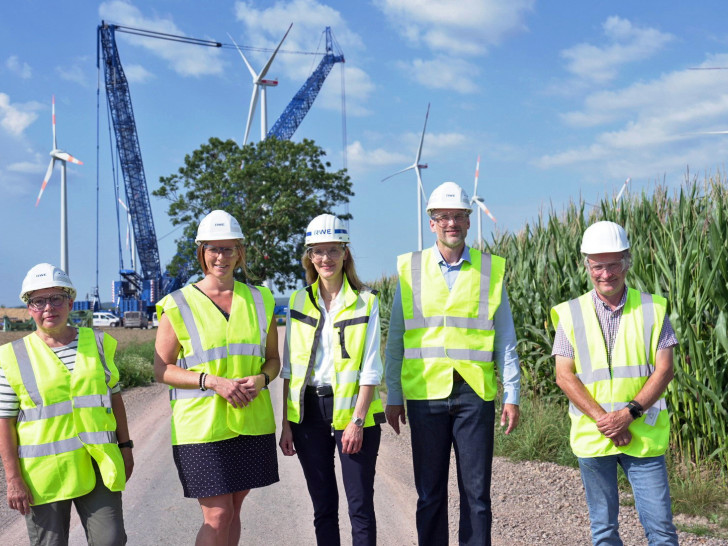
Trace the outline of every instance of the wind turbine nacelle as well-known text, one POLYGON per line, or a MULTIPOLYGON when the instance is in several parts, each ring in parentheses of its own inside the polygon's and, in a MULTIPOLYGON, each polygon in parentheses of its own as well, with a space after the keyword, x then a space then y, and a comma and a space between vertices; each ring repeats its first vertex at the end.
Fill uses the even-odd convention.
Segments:
POLYGON ((264 80, 259 80, 259 85, 270 86, 277 86, 278 84, 278 80, 272 80, 262 79, 264 80))
POLYGON ((416 166, 420 169, 424 169, 428 168, 428 164, 419 164, 416 166))

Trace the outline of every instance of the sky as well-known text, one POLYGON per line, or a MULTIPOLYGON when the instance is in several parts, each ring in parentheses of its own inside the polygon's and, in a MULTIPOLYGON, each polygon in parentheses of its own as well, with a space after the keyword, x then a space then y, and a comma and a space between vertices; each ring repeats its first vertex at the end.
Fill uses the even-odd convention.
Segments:
MULTIPOLYGON (((68 167, 69 273, 82 299, 98 285, 102 301, 110 301, 112 281, 119 279, 119 247, 129 268, 125 220, 117 221, 106 102, 96 66, 97 26, 102 22, 230 43, 229 32, 259 71, 292 22, 293 26, 267 76, 280 82, 268 91, 268 124, 272 125, 321 58, 324 28, 329 26, 347 62, 335 66, 293 140, 312 139, 325 150, 334 170, 347 165, 355 194, 349 205, 352 247, 360 277, 368 281, 396 272, 396 255, 417 249, 416 176, 411 170, 383 182, 383 178, 414 163, 428 105, 430 112, 421 157, 423 186, 428 194, 443 181, 456 181, 472 196, 476 159, 480 156, 479 194, 498 221, 483 217, 483 235, 487 240, 497 231, 516 232, 541 214, 558 213, 572 200, 584 199, 588 204, 616 194, 629 176, 628 193, 651 192, 657 183, 678 189, 687 178, 711 176, 724 170, 728 134, 704 134, 728 130, 728 70, 694 70, 728 66, 727 3, 717 0, 669 5, 654 0, 602 2, 523 0, 220 1, 169 0, 80 2, 61 10, 51 0, 18 0, 0 19, 0 271, 0 305, 15 306, 25 272, 40 261, 60 264, 60 165, 56 168, 38 207, 34 204, 51 157, 51 97, 55 94, 58 146, 84 162, 68 167), (96 243, 97 183, 99 208, 99 252, 96 243)), ((129 82, 163 270, 175 252, 175 240, 182 234, 167 219, 168 202, 151 195, 161 178, 177 171, 186 156, 213 136, 242 142, 252 89, 251 77, 234 48, 214 49, 117 33, 118 51, 129 82)), ((255 116, 250 140, 260 138, 259 113, 255 116)), ((467 242, 477 240, 477 220, 474 214, 467 242)), ((425 222, 425 247, 434 243, 434 236, 425 222)))

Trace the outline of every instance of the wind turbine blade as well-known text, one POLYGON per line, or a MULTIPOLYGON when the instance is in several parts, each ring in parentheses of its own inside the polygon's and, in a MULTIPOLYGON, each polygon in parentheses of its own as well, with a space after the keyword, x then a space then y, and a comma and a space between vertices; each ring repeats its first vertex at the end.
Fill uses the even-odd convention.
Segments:
POLYGON ((51 160, 40 189, 35 206, 37 207, 41 199, 41 197, 46 187, 52 173, 54 165, 55 159, 51 157, 51 160))
POLYGON ((54 154, 55 157, 63 161, 69 162, 80 165, 83 165, 83 162, 76 158, 65 152, 58 152, 54 154))
POLYGON ((386 177, 381 180, 382 182, 397 175, 407 171, 411 169, 415 168, 416 165, 411 165, 386 177))
POLYGON ((250 132, 252 121, 257 103, 258 95, 259 90, 258 85, 254 85, 254 89, 251 98, 249 113, 246 125, 245 135, 244 137, 243 146, 247 144, 248 137, 250 132))
POLYGON ((475 177, 474 184, 474 190, 473 195, 476 196, 477 194, 478 181, 479 177, 480 155, 478 155, 476 163, 475 177))
POLYGON ((52 99, 52 125, 53 145, 53 149, 57 149, 56 132, 56 128, 55 105, 55 97, 53 94, 52 99))
POLYGON ((124 209, 124 210, 128 212, 128 209, 124 202, 120 199, 122 198, 118 198, 118 201, 124 209))
POLYGON ((416 172, 419 190, 421 195, 423 199, 426 199, 425 193, 421 179, 420 169, 416 164, 414 167, 415 172, 416 172))
POLYGON ((428 103, 427 111, 420 142, 417 153, 415 162, 416 166, 420 161, 423 144, 429 113, 430 107, 430 103, 428 103))
POLYGON ((291 23, 288 28, 285 34, 274 51, 269 59, 261 71, 258 77, 258 80, 264 79, 275 57, 283 42, 286 38, 292 27, 293 23, 291 23))
POLYGON ((475 200, 475 202, 491 220, 495 223, 498 223, 496 219, 491 213, 487 207, 483 202, 479 200, 475 200))
POLYGON ((620 200, 623 194, 623 193, 627 187, 628 183, 631 181, 631 177, 628 177, 625 181, 617 196, 616 201, 618 204, 620 200))
POLYGON ((251 74, 254 81, 258 78, 258 76, 250 64, 237 43, 235 41, 232 36, 228 32, 228 35, 232 41, 242 58, 248 69, 251 74))

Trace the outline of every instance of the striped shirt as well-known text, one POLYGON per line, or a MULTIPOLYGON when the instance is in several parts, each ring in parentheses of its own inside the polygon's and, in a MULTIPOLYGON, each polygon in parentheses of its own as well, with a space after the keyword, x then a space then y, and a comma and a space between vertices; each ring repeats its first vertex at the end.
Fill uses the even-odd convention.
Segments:
MULTIPOLYGON (((4 369, 0 366, 0 418, 16 418, 19 412, 19 400, 17 395, 10 385, 6 377, 4 369)), ((76 358, 78 343, 78 331, 73 341, 67 345, 59 347, 52 347, 51 349, 62 363, 68 368, 69 373, 73 373, 76 358)), ((117 393, 121 391, 121 387, 118 382, 112 389, 112 393, 117 393)))
MULTIPOLYGON (((599 298, 595 290, 591 291, 593 302, 607 348, 607 356, 609 365, 611 366, 611 356, 627 296, 626 286, 620 302, 614 310, 599 298)), ((556 331, 552 352, 552 356, 562 356, 567 358, 574 359, 575 355, 574 349, 564 331, 560 322, 556 331)), ((668 316, 666 314, 662 327, 657 346, 658 350, 674 347, 678 342, 668 316)))

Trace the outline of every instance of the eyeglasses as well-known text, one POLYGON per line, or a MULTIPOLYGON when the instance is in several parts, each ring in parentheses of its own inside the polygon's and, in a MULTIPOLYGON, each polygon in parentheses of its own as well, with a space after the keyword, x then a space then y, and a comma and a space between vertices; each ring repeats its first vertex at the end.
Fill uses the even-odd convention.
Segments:
POLYGON ((221 255, 225 258, 232 258, 236 251, 236 247, 218 247, 207 244, 203 244, 204 250, 214 256, 219 256, 221 255))
POLYGON ((345 251, 344 245, 327 248, 309 248, 307 251, 310 259, 314 261, 322 261, 326 255, 332 260, 337 260, 342 257, 345 251))
POLYGON ((606 271, 610 274, 621 273, 625 268, 625 260, 623 259, 616 262, 606 263, 594 263, 588 262, 588 267, 591 272, 597 275, 600 275, 606 271))
POLYGON ((40 311, 44 310, 48 303, 54 308, 58 308, 62 306, 69 297, 67 294, 54 294, 47 297, 41 297, 31 298, 28 302, 29 307, 36 311, 40 311))
POLYGON ((439 214, 431 216, 431 219, 439 225, 442 226, 446 226, 452 221, 457 224, 465 223, 469 216, 467 213, 458 213, 454 214, 439 214))

